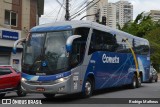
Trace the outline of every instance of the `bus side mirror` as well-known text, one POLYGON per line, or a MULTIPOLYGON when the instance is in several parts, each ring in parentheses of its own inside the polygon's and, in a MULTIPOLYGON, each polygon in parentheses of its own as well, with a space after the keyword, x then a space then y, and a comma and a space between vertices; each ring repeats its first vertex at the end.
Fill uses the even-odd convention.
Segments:
POLYGON ((73 35, 69 37, 68 38, 66 44, 66 50, 67 52, 71 52, 72 50, 72 45, 74 40, 81 37, 81 35, 73 35))
POLYGON ((23 42, 27 39, 23 38, 21 39, 20 39, 14 42, 14 44, 12 52, 15 54, 16 54, 17 50, 17 46, 20 42, 21 44, 23 42))

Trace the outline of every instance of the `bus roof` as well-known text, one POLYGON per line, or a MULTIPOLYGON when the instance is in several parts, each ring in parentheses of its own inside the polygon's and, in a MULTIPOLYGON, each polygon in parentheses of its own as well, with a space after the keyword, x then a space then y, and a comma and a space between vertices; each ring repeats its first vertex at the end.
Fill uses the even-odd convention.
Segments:
POLYGON ((32 32, 41 32, 42 31, 43 32, 45 30, 49 31, 62 30, 60 29, 64 30, 80 27, 91 27, 91 23, 93 22, 87 21, 60 21, 62 22, 57 22, 53 23, 40 25, 32 28, 31 31, 32 32))
POLYGON ((92 28, 103 31, 112 33, 113 34, 117 34, 119 33, 124 35, 122 36, 130 37, 144 41, 149 43, 148 40, 135 36, 132 35, 128 33, 121 31, 117 29, 111 28, 107 26, 105 26, 101 24, 95 23, 97 22, 85 21, 79 20, 76 20, 72 21, 64 21, 47 24, 43 24, 38 26, 33 27, 30 32, 32 33, 49 32, 63 30, 70 30, 74 28, 83 27, 87 27, 92 28))

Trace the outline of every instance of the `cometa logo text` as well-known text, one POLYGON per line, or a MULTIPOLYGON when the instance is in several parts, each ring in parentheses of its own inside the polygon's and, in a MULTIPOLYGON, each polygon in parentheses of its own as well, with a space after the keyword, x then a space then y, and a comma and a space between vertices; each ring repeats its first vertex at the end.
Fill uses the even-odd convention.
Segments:
POLYGON ((102 58, 102 62, 105 63, 119 63, 119 57, 115 56, 116 57, 110 57, 105 55, 107 54, 103 54, 102 58))

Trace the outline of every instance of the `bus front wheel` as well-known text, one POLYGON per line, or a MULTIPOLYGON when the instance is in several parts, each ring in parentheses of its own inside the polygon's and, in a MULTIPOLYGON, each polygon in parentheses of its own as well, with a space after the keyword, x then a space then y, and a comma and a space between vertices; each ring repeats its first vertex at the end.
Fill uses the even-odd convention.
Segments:
POLYGON ((18 97, 25 97, 27 93, 22 90, 21 85, 20 83, 17 88, 18 89, 17 92, 18 97))
POLYGON ((91 79, 89 78, 88 78, 85 83, 85 86, 84 97, 86 97, 86 98, 91 96, 93 91, 93 83, 91 79))

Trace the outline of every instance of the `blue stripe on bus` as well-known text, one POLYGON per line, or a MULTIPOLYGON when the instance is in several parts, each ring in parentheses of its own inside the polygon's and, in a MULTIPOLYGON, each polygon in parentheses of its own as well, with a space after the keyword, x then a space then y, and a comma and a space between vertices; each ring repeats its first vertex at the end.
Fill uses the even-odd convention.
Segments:
MULTIPOLYGON (((119 53, 119 54, 112 52, 99 52, 101 51, 93 53, 91 58, 90 61, 93 60, 97 63, 93 63, 89 62, 86 73, 84 79, 83 88, 82 86, 82 91, 84 91, 85 87, 84 89, 85 85, 84 84, 89 74, 94 75, 95 79, 95 89, 99 89, 113 87, 120 86, 125 84, 129 84, 133 81, 132 80, 134 73, 136 70, 134 61, 133 56, 131 53, 119 53), (107 57, 115 57, 115 56, 119 58, 119 62, 117 63, 103 63, 102 58, 102 57, 105 53, 107 57)), ((139 66, 139 71, 142 71, 143 75, 143 80, 146 81, 149 73, 150 61, 147 60, 147 56, 141 55, 137 55, 138 62, 139 66)))
POLYGON ((44 76, 38 76, 30 75, 23 73, 22 72, 22 77, 28 80, 41 81, 51 81, 55 80, 65 77, 72 75, 71 74, 70 70, 69 72, 66 72, 54 75, 44 76))
POLYGON ((71 30, 72 28, 72 27, 68 25, 66 26, 53 26, 39 27, 35 27, 31 29, 31 31, 32 33, 37 32, 37 33, 40 32, 49 32, 53 31, 66 30, 71 30))

